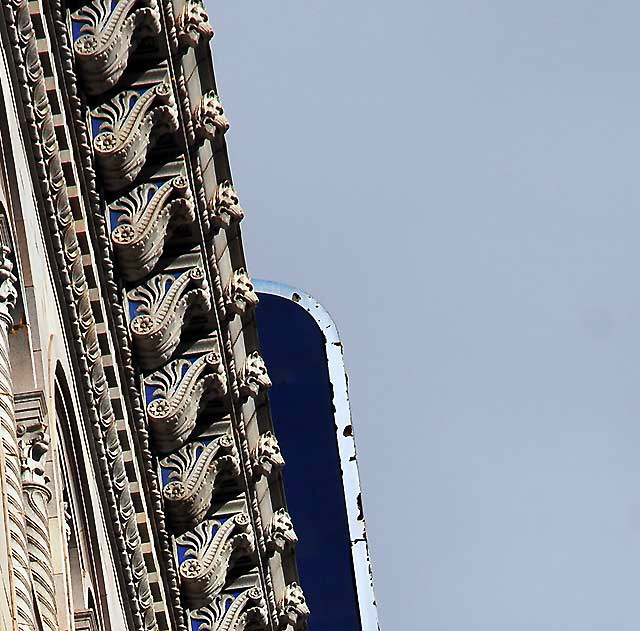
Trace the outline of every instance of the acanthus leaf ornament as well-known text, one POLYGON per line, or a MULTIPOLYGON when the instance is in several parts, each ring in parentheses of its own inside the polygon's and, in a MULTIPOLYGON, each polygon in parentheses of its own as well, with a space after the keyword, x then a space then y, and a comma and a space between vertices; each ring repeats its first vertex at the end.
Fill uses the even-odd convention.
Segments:
POLYGON ((179 359, 171 362, 145 379, 145 388, 152 389, 151 398, 146 409, 151 432, 157 449, 163 453, 181 446, 195 427, 198 414, 208 399, 224 396, 227 390, 226 378, 220 355, 211 351, 192 362, 186 359, 179 359))
POLYGON ((11 256, 11 248, 1 243, 0 248, 0 319, 4 320, 4 325, 11 327, 13 324, 13 311, 17 301, 18 295, 17 285, 18 281, 17 278, 13 272, 14 266, 11 256))
POLYGON ((244 212, 239 203, 238 195, 230 181, 223 181, 218 185, 215 193, 209 201, 207 206, 209 223, 215 228, 221 228, 225 229, 229 228, 232 223, 238 223, 244 218, 244 212))
POLYGON ((195 48, 201 40, 208 41, 213 37, 214 31, 209 21, 208 15, 204 6, 202 0, 186 0, 184 6, 176 19, 176 27, 180 44, 195 48))
POLYGON ((273 385, 268 375, 264 360, 256 350, 246 357, 244 364, 239 371, 238 380, 238 386, 240 394, 245 398, 256 397, 262 392, 267 390, 273 385))
POLYGON ((244 268, 240 268, 234 271, 225 291, 225 305, 228 313, 231 314, 243 315, 252 309, 258 304, 259 300, 249 276, 244 268))
POLYGON ((292 626, 295 631, 302 631, 306 629, 306 625, 310 612, 302 589, 297 583, 293 582, 286 586, 283 596, 279 604, 279 620, 281 629, 286 629, 292 626))
POLYGON ((160 135, 177 130, 178 124, 178 116, 170 85, 166 81, 143 90, 126 90, 119 93, 106 103, 93 110, 91 114, 94 135, 93 144, 96 161, 100 169, 103 187, 110 191, 121 190, 135 179, 146 161, 148 151, 152 148, 160 135))
POLYGON ((193 111, 194 127, 197 135, 201 138, 205 138, 213 141, 216 137, 225 135, 229 128, 229 122, 224 112, 224 109, 219 97, 214 90, 202 95, 200 102, 193 111))
POLYGON ((285 464, 285 460, 281 452, 281 449, 275 436, 271 431, 266 431, 259 436, 256 446, 252 453, 253 469, 256 475, 263 475, 267 477, 271 476, 274 472, 282 468, 285 464))
POLYGON ((273 552, 277 551, 281 553, 287 548, 293 546, 298 542, 298 538, 295 532, 291 518, 288 512, 283 508, 274 512, 265 532, 267 549, 273 552))
POLYGON ((231 594, 220 594, 209 605, 191 612, 189 617, 193 631, 248 631, 249 628, 253 629, 266 627, 268 620, 268 615, 262 591, 259 587, 252 587, 235 596, 231 594))
POLYGON ((189 607, 196 608, 209 604, 220 592, 225 584, 228 572, 238 557, 249 555, 254 551, 254 540, 250 520, 246 513, 238 513, 225 520, 207 520, 198 525, 195 529, 175 539, 179 554, 183 559, 179 567, 179 573, 184 594, 189 607))
POLYGON ((214 493, 216 481, 219 475, 236 476, 240 474, 239 461, 232 437, 226 434, 206 444, 198 441, 190 442, 175 453, 161 460, 160 466, 166 481, 163 492, 165 510, 175 530, 180 531, 198 524, 209 510, 214 493))
POLYGON ((118 216, 117 225, 111 234, 111 238, 119 269, 126 280, 133 281, 141 279, 151 271, 161 256, 167 239, 171 233, 173 225, 177 222, 192 222, 194 218, 194 206, 192 196, 187 179, 183 175, 179 175, 162 184, 150 182, 137 187, 132 191, 121 197, 109 206, 109 212, 118 216))
POLYGON ((160 12, 156 0, 94 0, 72 14, 71 19, 77 35, 73 46, 78 70, 86 90, 89 94, 96 95, 104 92, 116 84, 126 68, 130 57, 142 38, 159 34, 161 29, 160 12))
POLYGON ((188 314, 195 310, 206 311, 210 308, 210 299, 204 271, 199 267, 194 267, 177 276, 169 274, 161 274, 154 276, 144 284, 130 291, 127 296, 134 309, 134 316, 129 324, 135 350, 141 365, 146 369, 155 369, 169 359, 179 344, 181 331, 188 314))

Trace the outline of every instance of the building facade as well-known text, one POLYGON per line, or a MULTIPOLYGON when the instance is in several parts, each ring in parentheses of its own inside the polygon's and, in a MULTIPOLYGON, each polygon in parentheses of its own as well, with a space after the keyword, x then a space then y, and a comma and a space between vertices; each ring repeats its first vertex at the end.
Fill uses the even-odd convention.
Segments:
POLYGON ((259 350, 253 311, 258 299, 246 270, 239 227, 244 214, 231 181, 225 138, 229 124, 216 89, 209 44, 213 32, 201 1, 193 0, 0 0, 0 151, 0 482, 3 503, 0 512, 0 629, 15 631, 166 631, 302 630, 310 613, 297 574, 294 549, 297 538, 285 504, 281 474, 283 460, 273 428, 266 393, 271 383, 259 350))

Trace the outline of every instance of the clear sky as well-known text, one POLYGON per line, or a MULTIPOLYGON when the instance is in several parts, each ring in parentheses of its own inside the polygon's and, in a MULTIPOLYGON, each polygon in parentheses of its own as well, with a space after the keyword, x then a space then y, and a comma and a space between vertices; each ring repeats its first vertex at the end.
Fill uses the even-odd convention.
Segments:
POLYGON ((640 272, 640 5, 636 2, 477 0, 236 1, 208 3, 216 34, 213 44, 220 93, 232 124, 228 136, 233 174, 246 214, 243 230, 250 273, 304 288, 323 303, 339 325, 345 347, 382 631, 636 631, 640 625, 640 272))

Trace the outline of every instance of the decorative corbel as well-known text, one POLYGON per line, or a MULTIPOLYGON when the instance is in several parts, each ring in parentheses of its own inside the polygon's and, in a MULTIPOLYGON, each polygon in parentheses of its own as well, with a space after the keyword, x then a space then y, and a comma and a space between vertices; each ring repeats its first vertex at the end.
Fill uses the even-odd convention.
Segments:
POLYGON ((267 549, 271 552, 278 552, 282 553, 286 548, 294 546, 298 542, 298 538, 295 532, 291 518, 288 512, 283 508, 274 512, 270 521, 267 526, 265 534, 267 549))
POLYGON ((255 351, 246 357, 244 364, 240 370, 238 376, 238 386, 240 394, 243 398, 257 397, 260 393, 269 389, 273 385, 268 375, 265 363, 259 352, 255 351))
POLYGON ((285 460, 281 452, 281 449, 275 436, 272 432, 268 431, 261 434, 258 439, 257 444, 252 454, 252 460, 253 470, 255 475, 269 477, 274 473, 285 465, 285 460))
POLYGON ((304 631, 310 612, 302 589, 297 583, 293 582, 286 586, 284 593, 278 608, 280 628, 285 629, 291 627, 296 631, 304 631))
POLYGON ((208 202, 207 208, 208 220, 213 228, 220 228, 227 229, 233 223, 238 223, 244 218, 244 212, 242 208, 239 204, 239 198, 231 182, 227 180, 222 182, 218 185, 215 193, 208 202))
POLYGON ((181 174, 162 184, 153 182, 143 184, 120 198, 109 206, 110 214, 117 216, 117 225, 111 235, 112 244, 121 274, 129 281, 139 280, 149 273, 162 255, 166 241, 169 237, 176 223, 189 222, 194 221, 194 206, 192 196, 187 179, 181 174))
POLYGON ((145 163, 148 152, 162 134, 174 131, 178 128, 178 116, 170 85, 166 81, 144 90, 127 90, 119 93, 109 101, 92 111, 91 116, 94 135, 93 144, 95 155, 102 177, 101 181, 105 189, 112 191, 120 190, 132 182, 136 177, 145 163))
POLYGON ((18 280, 13 271, 14 267, 11 254, 11 248, 3 242, 5 240, 0 238, 0 318, 5 328, 11 328, 14 324, 14 310, 18 297, 18 280))
POLYGON ((248 312, 258 304, 259 300, 249 276, 244 268, 239 268, 233 272, 232 276, 225 289, 225 307, 228 315, 242 315, 248 312))
POLYGON ((195 310, 206 311, 210 308, 210 299, 204 272, 200 267, 194 267, 178 275, 162 274, 153 277, 144 284, 129 292, 128 297, 134 316, 130 323, 130 329, 136 354, 143 368, 154 369, 161 365, 169 359, 179 344, 182 327, 186 324, 188 318, 195 310))
POLYGON ((226 434, 208 443, 197 441, 188 444, 175 453, 161 460, 159 464, 162 472, 164 507, 174 529, 180 531, 198 524, 210 508, 217 478, 222 475, 226 477, 238 476, 240 472, 239 462, 233 439, 230 435, 226 434))
POLYGON ((191 612, 189 618, 191 624, 189 628, 195 631, 246 631, 250 628, 266 628, 268 621, 268 615, 262 591, 259 587, 252 587, 235 596, 231 594, 222 594, 216 597, 210 605, 191 612))
POLYGON ((72 29, 76 37, 73 46, 79 75, 82 78, 85 90, 92 95, 101 94, 113 86, 119 80, 127 65, 130 57, 143 37, 157 35, 161 31, 160 12, 156 0, 94 0, 71 15, 72 29))
POLYGON ((179 558, 183 559, 179 567, 179 572, 184 595, 189 607, 193 608, 202 607, 212 602, 213 598, 219 594, 225 584, 228 572, 238 557, 249 555, 254 551, 253 533, 248 515, 244 513, 239 513, 225 520, 208 520, 201 523, 193 530, 175 539, 179 558))
POLYGON ((193 111, 193 119, 195 132, 198 137, 208 139, 212 141, 216 138, 224 135, 229 130, 229 122, 225 114, 219 97, 214 90, 202 95, 200 102, 193 111))
POLYGON ((210 352, 192 362, 186 359, 179 359, 168 364, 145 379, 145 387, 150 394, 150 401, 147 405, 147 415, 155 446, 162 452, 170 451, 182 445, 195 427, 197 416, 208 400, 222 397, 227 391, 226 375, 220 356, 214 352, 210 352))
POLYGON ((178 40, 181 45, 187 46, 195 48, 201 40, 206 41, 210 40, 214 34, 214 30, 209 22, 209 18, 202 0, 185 0, 184 6, 176 19, 176 27, 178 36, 178 40))

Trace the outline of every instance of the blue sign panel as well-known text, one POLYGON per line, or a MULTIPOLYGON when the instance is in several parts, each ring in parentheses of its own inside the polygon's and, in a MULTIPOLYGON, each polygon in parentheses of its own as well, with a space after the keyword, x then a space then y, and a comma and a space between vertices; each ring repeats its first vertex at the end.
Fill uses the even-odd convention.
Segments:
POLYGON ((266 281, 256 281, 255 286, 260 298, 256 316, 261 348, 273 385, 269 393, 274 427, 286 462, 284 481, 288 509, 299 537, 296 553, 301 582, 310 608, 309 631, 375 631, 378 627, 373 594, 362 512, 352 427, 349 410, 341 346, 335 326, 324 309, 308 295, 288 287, 266 281))

